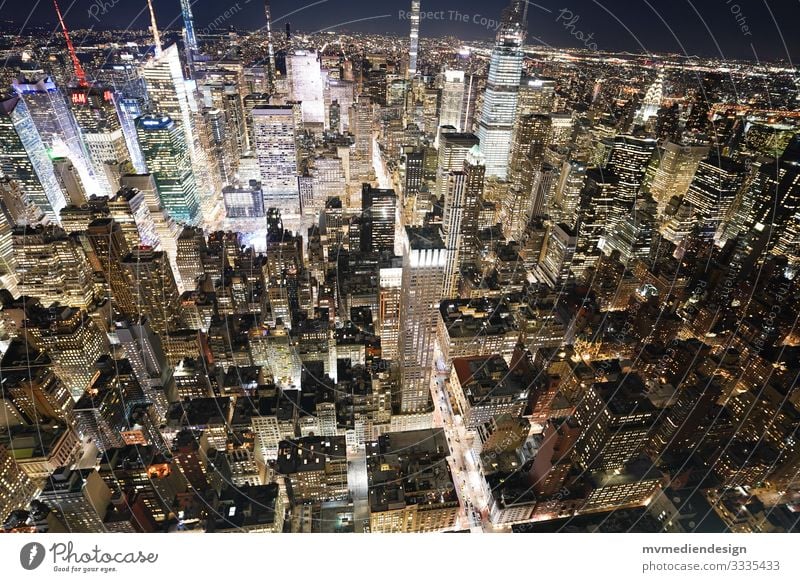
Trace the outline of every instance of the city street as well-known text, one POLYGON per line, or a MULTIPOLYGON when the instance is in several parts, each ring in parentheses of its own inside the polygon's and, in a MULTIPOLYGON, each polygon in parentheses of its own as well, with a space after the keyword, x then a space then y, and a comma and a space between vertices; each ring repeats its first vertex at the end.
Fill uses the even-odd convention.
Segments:
POLYGON ((348 463, 348 485, 351 496, 353 500, 354 510, 354 520, 356 533, 364 533, 369 523, 368 480, 365 451, 363 447, 359 447, 356 449, 348 449, 347 455, 348 463))
POLYGON ((479 462, 472 448, 473 438, 466 430, 460 416, 454 413, 446 386, 446 380, 449 374, 441 357, 437 357, 435 379, 432 385, 432 396, 435 408, 434 423, 445 430, 451 452, 450 463, 452 474, 462 508, 457 529, 469 529, 474 532, 488 531, 492 527, 488 522, 488 502, 482 484, 479 462))

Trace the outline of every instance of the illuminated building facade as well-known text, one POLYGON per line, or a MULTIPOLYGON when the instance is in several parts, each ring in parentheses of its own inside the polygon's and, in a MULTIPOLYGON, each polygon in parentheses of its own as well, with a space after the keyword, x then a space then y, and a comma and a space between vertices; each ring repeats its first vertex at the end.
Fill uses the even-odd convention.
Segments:
POLYGON ((183 131, 169 116, 145 116, 138 119, 136 123, 139 141, 148 170, 155 178, 161 202, 166 211, 176 220, 192 224, 199 220, 199 200, 198 189, 183 131))

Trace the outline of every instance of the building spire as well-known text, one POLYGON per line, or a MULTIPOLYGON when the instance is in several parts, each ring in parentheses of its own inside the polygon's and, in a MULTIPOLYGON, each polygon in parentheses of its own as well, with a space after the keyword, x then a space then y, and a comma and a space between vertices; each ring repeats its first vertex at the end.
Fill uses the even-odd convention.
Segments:
POLYGON ((78 58, 61 13, 57 0, 53 0, 57 16, 62 29, 68 51, 73 64, 74 70, 79 87, 86 87, 88 84, 85 73, 78 58))
POLYGON ((157 25, 155 13, 153 8, 152 1, 148 0, 148 5, 150 13, 151 19, 151 26, 154 38, 154 49, 156 57, 160 57, 162 52, 162 48, 160 36, 157 25))

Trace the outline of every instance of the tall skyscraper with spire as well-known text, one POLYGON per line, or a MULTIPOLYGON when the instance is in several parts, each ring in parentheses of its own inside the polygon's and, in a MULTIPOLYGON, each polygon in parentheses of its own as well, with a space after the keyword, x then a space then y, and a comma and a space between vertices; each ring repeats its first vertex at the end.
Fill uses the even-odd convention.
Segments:
POLYGON ((271 26, 271 8, 269 0, 265 0, 265 6, 266 28, 268 44, 268 64, 269 68, 268 72, 269 88, 270 92, 274 91, 276 68, 271 26))
MULTIPOLYGON (((185 83, 177 45, 173 44, 164 49, 158 48, 158 56, 147 61, 142 69, 142 75, 147 91, 149 111, 166 114, 181 125, 186 133, 187 144, 191 147, 193 137, 191 132, 192 122, 192 108, 190 102, 190 96, 185 83)), ((160 42, 156 35, 156 43, 160 42)))
POLYGON ((663 71, 659 73, 655 81, 649 86, 642 103, 641 107, 637 112, 634 118, 634 125, 644 125, 650 118, 657 117, 663 95, 664 83, 663 71))
POLYGON ((195 56, 199 50, 194 26, 192 9, 191 8, 191 0, 181 0, 181 10, 184 23, 184 38, 186 54, 190 65, 193 61, 195 56))
POLYGON ((412 78, 416 75, 417 69, 417 65, 419 38, 420 8, 420 0, 411 0, 409 50, 409 61, 407 78, 412 78))
POLYGON ((184 132, 193 170, 196 177, 204 212, 211 216, 221 191, 220 177, 216 166, 208 160, 208 133, 202 118, 198 113, 198 106, 192 83, 187 83, 183 75, 183 69, 177 45, 173 43, 165 48, 161 48, 160 38, 154 16, 153 23, 156 56, 145 63, 142 72, 148 99, 147 112, 170 116, 175 123, 181 127, 184 132))
POLYGON ((523 64, 523 54, 522 47, 525 37, 527 13, 527 2, 523 0, 512 0, 510 6, 504 11, 501 25, 497 33, 495 45, 491 55, 489 70, 482 111, 479 121, 477 135, 480 141, 480 147, 485 157, 487 177, 495 177, 505 181, 508 173, 508 164, 523 64))

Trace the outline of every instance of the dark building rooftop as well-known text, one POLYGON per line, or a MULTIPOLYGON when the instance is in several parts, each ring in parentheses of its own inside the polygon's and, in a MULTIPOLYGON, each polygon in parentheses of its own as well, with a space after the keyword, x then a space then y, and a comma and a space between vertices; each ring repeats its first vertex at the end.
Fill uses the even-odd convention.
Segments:
POLYGON ((427 429, 386 434, 366 444, 370 509, 375 512, 397 509, 411 505, 458 503, 455 487, 446 457, 450 454, 443 429, 427 429))
POLYGON ((418 250, 436 250, 445 248, 438 229, 433 227, 411 227, 407 226, 406 229, 411 249, 418 250))
POLYGON ((276 509, 279 493, 279 486, 275 483, 264 485, 249 485, 226 488, 221 494, 216 504, 216 511, 210 515, 207 524, 207 531, 211 533, 218 531, 232 530, 262 526, 268 527, 276 522, 276 509))
POLYGON ((341 461, 346 459, 346 446, 345 437, 308 436, 292 440, 285 440, 280 442, 277 463, 277 469, 280 474, 288 475, 302 472, 324 470, 327 463, 341 461))

